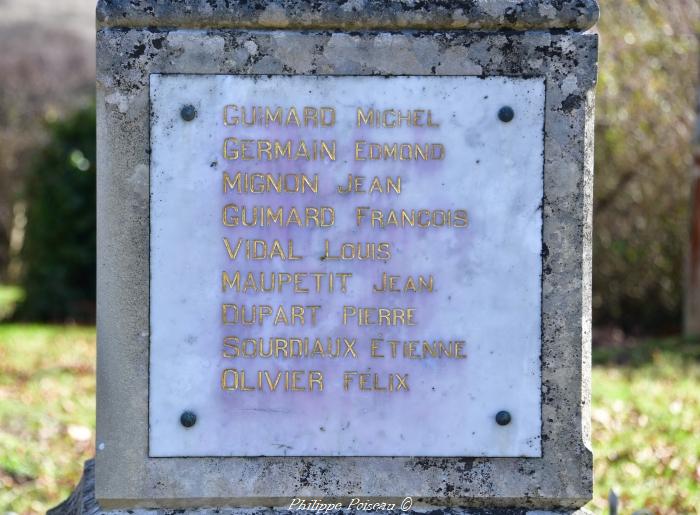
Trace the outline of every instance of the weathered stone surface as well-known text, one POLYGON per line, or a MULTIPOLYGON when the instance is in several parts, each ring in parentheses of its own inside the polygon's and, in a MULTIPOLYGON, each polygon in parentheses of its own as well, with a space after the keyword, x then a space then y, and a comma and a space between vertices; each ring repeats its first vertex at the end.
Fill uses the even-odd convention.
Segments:
MULTIPOLYGON (((399 501, 409 494, 422 506, 492 509, 517 506, 520 511, 557 509, 572 512, 590 499, 592 483, 589 441, 591 251, 593 98, 596 78, 597 36, 573 31, 546 30, 491 32, 462 30, 333 32, 319 28, 302 32, 282 14, 279 19, 287 30, 265 30, 257 12, 243 9, 240 19, 254 20, 216 22, 211 14, 222 3, 103 2, 99 6, 97 101, 98 109, 98 373, 97 497, 105 508, 125 507, 180 508, 210 506, 287 506, 292 496, 346 501, 352 497, 399 501), (149 458, 148 438, 149 336, 149 75, 155 73, 327 75, 451 75, 541 77, 546 78, 542 273, 542 458, 427 458, 423 457, 353 458, 149 458), (145 14, 130 13, 138 3, 145 14), (117 6, 129 7, 122 18, 117 6), (163 16, 149 21, 152 12, 163 16), (250 26, 262 30, 238 30, 250 26)), ((572 6, 575 2, 525 2, 517 5, 536 6, 555 17, 550 25, 513 25, 509 28, 584 28, 594 17, 577 26, 547 5, 572 6)), ((351 16, 364 28, 400 29, 407 26, 391 13, 377 26, 360 10, 351 16)), ((514 6, 515 2, 469 2, 480 8, 514 6)), ((496 28, 492 21, 461 25, 456 28, 496 28)), ((505 19, 505 10, 485 15, 485 20, 505 19)), ((446 28, 434 19, 430 28, 446 28)), ((430 4, 438 13, 445 4, 430 4)))
MULTIPOLYGON (((149 509, 103 510, 95 498, 94 460, 89 460, 85 463, 83 476, 78 486, 71 496, 61 504, 48 511, 48 515, 173 515, 177 514, 198 515, 308 515, 318 513, 313 511, 264 508, 197 508, 181 510, 149 509)), ((448 508, 437 510, 427 508, 404 512, 400 511, 391 512, 381 511, 362 511, 370 515, 384 515, 388 513, 406 513, 410 515, 591 515, 585 510, 544 511, 515 508, 491 509, 448 508)), ((325 511, 330 515, 354 515, 355 510, 344 509, 335 511, 325 511)))
POLYGON ((578 507, 589 499, 591 488, 591 460, 588 423, 590 315, 590 246, 592 178, 592 114, 596 67, 597 36, 589 34, 536 32, 512 33, 433 32, 417 33, 357 33, 241 31, 127 30, 101 29, 98 34, 98 227, 98 324, 99 338, 97 494, 105 502, 142 504, 146 498, 160 505, 172 505, 174 499, 198 498, 204 503, 282 503, 293 493, 323 497, 353 492, 393 499, 410 492, 432 504, 502 505, 518 498, 532 506, 578 507), (183 72, 197 73, 373 75, 378 74, 424 74, 546 76, 545 192, 543 242, 542 459, 388 458, 323 458, 290 460, 282 458, 148 459, 148 313, 149 247, 148 243, 149 121, 148 74, 183 72))
POLYGON ((175 2, 144 0, 99 0, 97 10, 98 24, 102 27, 155 27, 259 29, 332 29, 353 30, 357 29, 380 30, 421 29, 439 30, 456 29, 504 29, 521 30, 544 29, 566 29, 585 30, 593 26, 598 19, 599 9, 596 0, 465 0, 443 1, 383 0, 337 0, 320 2, 307 0, 266 0, 258 2, 243 0, 188 0, 175 2))

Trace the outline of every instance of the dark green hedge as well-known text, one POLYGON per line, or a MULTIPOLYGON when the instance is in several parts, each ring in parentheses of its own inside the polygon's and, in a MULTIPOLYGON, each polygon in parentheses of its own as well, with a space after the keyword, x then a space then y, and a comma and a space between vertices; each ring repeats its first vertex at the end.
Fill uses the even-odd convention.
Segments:
POLYGON ((95 109, 93 104, 76 112, 67 118, 50 124, 48 128, 49 142, 38 153, 26 180, 27 223, 22 254, 22 286, 25 292, 25 299, 18 309, 17 318, 54 322, 93 322, 95 313, 96 266, 95 205, 95 109))

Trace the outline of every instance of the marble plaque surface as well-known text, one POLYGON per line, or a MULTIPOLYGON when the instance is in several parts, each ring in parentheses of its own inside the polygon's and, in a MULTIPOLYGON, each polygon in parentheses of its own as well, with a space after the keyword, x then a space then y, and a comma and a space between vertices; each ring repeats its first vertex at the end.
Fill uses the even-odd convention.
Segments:
POLYGON ((190 456, 401 456, 540 457, 540 394, 544 80, 539 78, 439 76, 365 77, 188 75, 150 76, 151 118, 151 197, 149 454, 153 457, 190 456), (186 410, 197 415, 194 426, 183 427, 180 418, 186 410), (499 411, 509 411, 512 421, 503 427, 494 420, 499 411))

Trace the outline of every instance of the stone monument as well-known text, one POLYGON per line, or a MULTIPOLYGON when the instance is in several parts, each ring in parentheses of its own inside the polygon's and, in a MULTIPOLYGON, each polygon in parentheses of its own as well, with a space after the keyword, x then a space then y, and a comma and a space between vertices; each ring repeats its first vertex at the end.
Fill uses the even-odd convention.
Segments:
POLYGON ((90 466, 82 487, 62 510, 96 501, 91 510, 247 508, 369 511, 447 509, 469 513, 575 513, 589 500, 592 486, 589 410, 593 106, 598 38, 587 31, 599 16, 595 0, 478 0, 449 2, 381 1, 101 0, 98 5, 98 403, 94 493, 90 466))

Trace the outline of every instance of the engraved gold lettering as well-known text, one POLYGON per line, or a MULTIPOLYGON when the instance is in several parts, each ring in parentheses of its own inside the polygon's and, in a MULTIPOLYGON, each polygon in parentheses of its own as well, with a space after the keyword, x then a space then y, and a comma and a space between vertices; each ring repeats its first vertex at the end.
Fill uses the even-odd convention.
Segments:
POLYGON ((237 336, 232 335, 224 337, 222 356, 229 359, 244 358, 264 358, 285 359, 308 358, 359 358, 355 349, 356 340, 343 337, 304 337, 272 336, 267 338, 261 337, 249 337, 241 338, 237 336))
POLYGON ((352 243, 346 242, 341 244, 336 252, 332 250, 330 241, 326 239, 324 242, 324 253, 320 260, 376 260, 385 261, 391 259, 391 244, 388 242, 364 242, 352 243))
POLYGON ((365 186, 366 176, 354 176, 348 173, 346 186, 340 185, 337 188, 337 192, 341 194, 358 193, 366 193, 370 194, 377 193, 390 193, 401 194, 401 177, 398 176, 394 178, 390 177, 381 178, 376 176, 371 179, 369 190, 365 186))
POLYGON ((415 312, 415 308, 364 307, 358 306, 349 306, 345 305, 343 308, 343 325, 349 325, 353 323, 359 327, 366 326, 411 326, 416 325, 415 312))
POLYGON ((245 370, 229 368, 222 371, 221 380, 221 389, 225 391, 233 391, 248 392, 257 390, 274 392, 278 390, 296 392, 312 391, 323 392, 324 377, 322 372, 317 370, 289 370, 272 373, 267 370, 258 370, 255 375, 256 381, 253 385, 246 380, 247 374, 245 370))
POLYGON ((289 173, 285 174, 281 173, 274 174, 270 173, 251 173, 237 172, 232 176, 227 172, 223 172, 223 191, 225 194, 229 192, 260 194, 267 193, 305 193, 307 192, 318 193, 319 179, 318 174, 314 174, 310 177, 303 173, 289 173))
POLYGON ((272 271, 246 272, 237 270, 232 272, 222 271, 221 291, 233 290, 237 293, 249 294, 254 293, 284 293, 289 292, 297 294, 304 293, 348 293, 348 280, 352 277, 352 273, 342 272, 276 272, 272 271))
POLYGON ((302 227, 312 227, 327 228, 333 226, 335 222, 335 208, 328 206, 322 206, 318 207, 312 206, 301 208, 293 207, 249 206, 230 203, 223 206, 222 211, 222 224, 227 227, 268 227, 272 226, 285 227, 293 226, 302 227))
MULTIPOLYGON (((238 238, 233 246, 230 240, 224 236, 223 241, 227 254, 230 260, 236 260, 240 254, 242 248, 244 252, 243 257, 247 260, 259 261, 260 260, 271 260, 275 258, 285 261, 294 261, 303 259, 303 256, 295 254, 293 240, 287 240, 286 246, 276 239, 269 242, 265 240, 238 238)), ((224 283, 224 279, 222 277, 222 289, 229 285, 224 283)))
POLYGON ((262 326, 269 321, 274 325, 294 326, 298 325, 302 326, 308 323, 314 327, 317 323, 318 311, 322 307, 319 305, 294 305, 288 308, 282 305, 274 307, 270 305, 255 305, 222 303, 221 307, 222 325, 237 325, 248 326, 255 325, 262 326))
POLYGON ((322 127, 326 128, 334 126, 336 116, 334 107, 318 107, 305 106, 300 109, 304 116, 299 117, 299 111, 296 107, 264 106, 239 106, 235 104, 224 105, 223 118, 224 126, 265 127, 275 126, 280 127, 322 127))
POLYGON ((309 390, 312 391, 314 390, 314 385, 316 385, 316 389, 320 392, 324 391, 323 390, 323 375, 321 371, 315 371, 313 370, 309 372, 309 390))
POLYGON ((408 374, 390 373, 386 375, 377 373, 352 371, 345 371, 343 374, 343 388, 346 392, 350 390, 351 386, 355 386, 357 390, 370 392, 375 391, 396 392, 409 390, 408 381, 408 374))
POLYGON ((364 109, 359 106, 356 110, 356 127, 388 128, 413 127, 424 127, 435 128, 439 127, 439 123, 433 121, 431 110, 417 109, 404 111, 395 109, 388 109, 380 110, 369 108, 364 109))
POLYGON ((361 226, 365 223, 369 223, 372 228, 396 227, 400 228, 415 227, 424 229, 445 227, 450 228, 467 228, 469 223, 467 211, 463 209, 454 210, 450 209, 373 209, 367 206, 357 206, 355 210, 355 220, 357 226, 361 226))
POLYGON ((374 284, 372 288, 374 292, 383 293, 381 292, 392 293, 410 293, 433 292, 434 284, 434 279, 432 273, 426 277, 419 275, 415 278, 411 276, 407 276, 404 280, 400 275, 393 275, 383 272, 379 284, 374 284))
POLYGON ((235 137, 226 137, 223 143, 223 157, 227 160, 238 160, 249 161, 254 160, 263 161, 296 160, 309 161, 336 161, 336 141, 314 140, 307 141, 303 140, 294 141, 290 139, 285 141, 262 139, 239 139, 235 137))
POLYGON ((399 356, 399 351, 402 358, 411 359, 466 359, 466 355, 464 352, 465 341, 461 340, 405 340, 385 339, 381 337, 375 337, 370 340, 371 357, 385 357, 385 352, 389 351, 390 357, 394 359, 399 356))
POLYGON ((355 161, 380 160, 417 161, 442 160, 445 158, 445 146, 441 143, 383 143, 369 142, 362 140, 356 140, 354 146, 354 150, 355 161))

